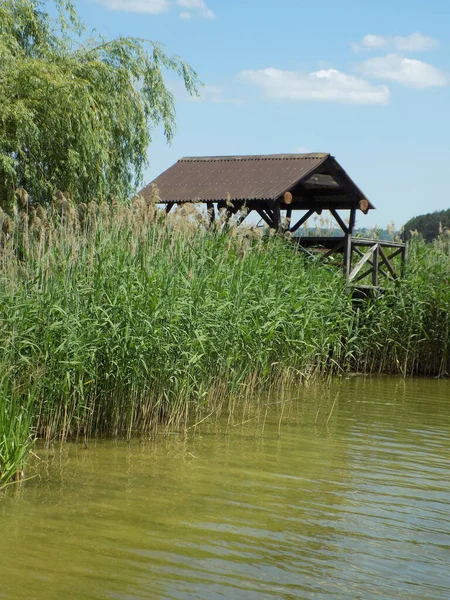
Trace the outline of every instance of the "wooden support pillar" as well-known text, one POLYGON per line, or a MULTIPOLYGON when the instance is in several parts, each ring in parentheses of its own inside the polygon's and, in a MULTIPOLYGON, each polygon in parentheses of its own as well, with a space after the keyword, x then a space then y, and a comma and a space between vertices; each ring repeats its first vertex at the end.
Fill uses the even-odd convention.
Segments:
POLYGON ((379 286, 378 285, 378 280, 379 258, 379 250, 378 243, 373 254, 373 258, 372 279, 372 285, 375 287, 379 286))
POLYGON ((278 201, 275 201, 272 206, 273 222, 274 229, 278 232, 282 231, 281 230, 281 214, 280 205, 278 201))
POLYGON ((350 211, 349 223, 347 227, 337 212, 333 209, 330 210, 336 220, 345 234, 344 239, 344 273, 348 281, 352 268, 352 238, 355 224, 356 220, 356 209, 352 208, 350 211))
POLYGON ((350 211, 350 216, 348 229, 351 236, 353 236, 356 220, 356 209, 354 208, 353 207, 350 211))
POLYGON ((352 252, 352 237, 350 233, 346 233, 344 237, 344 255, 343 265, 344 275, 348 281, 350 275, 352 264, 351 266, 352 252))
POLYGON ((402 259, 401 264, 401 276, 403 279, 406 275, 406 271, 407 251, 407 243, 405 240, 405 245, 403 249, 402 248, 401 259, 402 259))

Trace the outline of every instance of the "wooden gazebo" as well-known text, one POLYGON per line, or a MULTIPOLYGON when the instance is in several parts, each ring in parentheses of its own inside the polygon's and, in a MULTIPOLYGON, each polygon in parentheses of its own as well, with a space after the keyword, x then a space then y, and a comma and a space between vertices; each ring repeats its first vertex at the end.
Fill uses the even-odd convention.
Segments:
POLYGON ((244 156, 189 157, 181 159, 141 190, 140 195, 147 199, 153 194, 154 186, 158 189, 160 202, 165 205, 168 213, 174 206, 186 203, 203 203, 207 208, 212 223, 220 211, 224 211, 228 219, 238 214, 237 224, 241 224, 251 212, 256 212, 269 227, 281 232, 288 231, 295 235, 292 239, 308 252, 319 247, 325 257, 341 253, 343 270, 348 280, 355 283, 371 275, 371 284, 378 287, 378 275, 398 279, 392 260, 397 254, 406 259, 406 244, 376 240, 365 240, 354 236, 356 216, 358 210, 366 214, 375 208, 331 154, 319 153, 291 154, 244 156), (324 211, 329 211, 343 235, 329 237, 302 236, 295 232, 311 217, 324 211))

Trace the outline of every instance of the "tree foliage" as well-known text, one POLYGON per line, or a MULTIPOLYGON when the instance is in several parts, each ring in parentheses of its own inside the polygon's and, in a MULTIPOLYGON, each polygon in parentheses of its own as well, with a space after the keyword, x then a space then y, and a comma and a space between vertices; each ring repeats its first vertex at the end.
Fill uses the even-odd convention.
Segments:
POLYGON ((411 219, 405 224, 404 229, 406 238, 410 238, 412 230, 420 233, 426 241, 430 242, 437 238, 439 234, 448 229, 450 229, 450 209, 446 210, 438 211, 417 216, 411 219))
POLYGON ((58 189, 69 194, 75 202, 90 199, 126 198, 140 182, 153 127, 161 124, 169 142, 174 134, 174 99, 164 80, 164 72, 171 71, 181 77, 188 92, 196 94, 197 74, 178 57, 168 55, 158 43, 130 37, 122 37, 109 41, 96 37, 85 41, 83 28, 70 0, 52 0, 50 9, 56 8, 56 19, 51 16, 44 0, 0 0, 0 206, 10 205, 16 188, 25 188, 34 202, 46 203, 58 189))

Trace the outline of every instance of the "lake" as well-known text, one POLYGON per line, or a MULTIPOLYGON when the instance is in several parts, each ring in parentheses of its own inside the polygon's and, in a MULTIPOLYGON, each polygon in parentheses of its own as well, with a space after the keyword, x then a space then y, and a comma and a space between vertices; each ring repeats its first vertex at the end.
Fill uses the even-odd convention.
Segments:
POLYGON ((175 431, 151 441, 101 441, 36 449, 41 461, 32 465, 34 478, 0 496, 0 598, 9 600, 114 599, 311 599, 450 599, 450 380, 351 377, 326 386, 312 386, 286 393, 281 400, 272 394, 228 420, 226 415, 213 424, 207 420, 185 433, 175 431))

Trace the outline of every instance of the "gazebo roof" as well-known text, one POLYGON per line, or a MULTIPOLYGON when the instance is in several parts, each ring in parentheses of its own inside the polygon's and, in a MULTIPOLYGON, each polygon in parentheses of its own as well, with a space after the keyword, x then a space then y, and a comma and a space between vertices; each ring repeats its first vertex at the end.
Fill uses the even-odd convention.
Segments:
MULTIPOLYGON (((308 154, 290 154, 196 157, 187 157, 179 160, 139 192, 145 198, 150 196, 154 186, 158 188, 160 203, 212 202, 235 201, 252 204, 262 201, 283 201, 284 193, 289 192, 293 195, 292 208, 358 208, 361 200, 366 200, 365 196, 330 153, 310 153, 308 154)), ((367 210, 375 208, 369 201, 367 210)))

